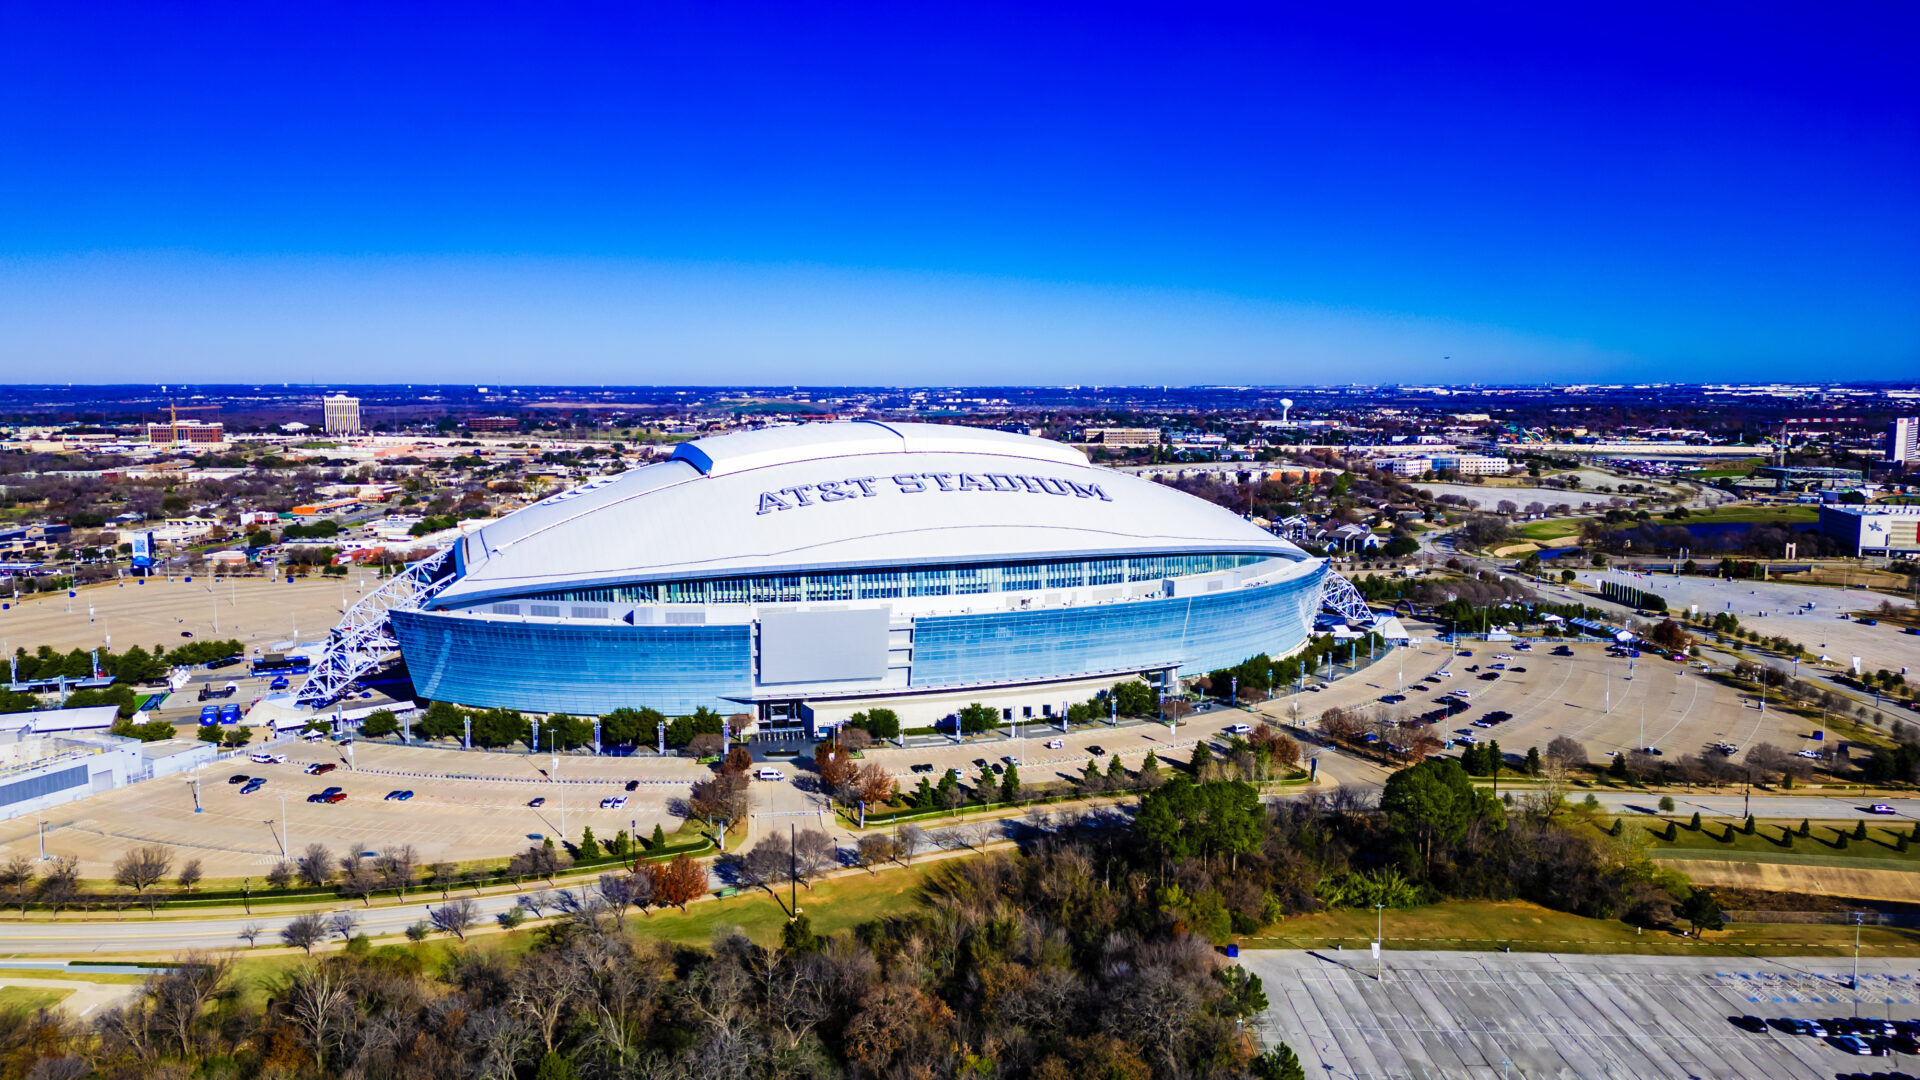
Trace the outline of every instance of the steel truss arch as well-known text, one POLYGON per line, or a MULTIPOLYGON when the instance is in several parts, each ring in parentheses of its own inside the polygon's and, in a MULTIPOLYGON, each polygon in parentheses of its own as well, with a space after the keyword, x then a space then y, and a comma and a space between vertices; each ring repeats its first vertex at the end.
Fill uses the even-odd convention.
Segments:
POLYGON ((452 580, 451 546, 410 565, 353 604, 329 634, 324 651, 294 698, 300 704, 319 708, 338 700, 355 680, 382 664, 399 646, 391 631, 389 613, 395 610, 418 610, 452 580))

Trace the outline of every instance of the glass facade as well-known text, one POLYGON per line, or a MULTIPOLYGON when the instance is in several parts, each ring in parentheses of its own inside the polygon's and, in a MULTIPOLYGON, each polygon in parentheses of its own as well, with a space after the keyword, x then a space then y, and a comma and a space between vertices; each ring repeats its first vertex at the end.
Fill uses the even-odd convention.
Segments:
MULTIPOLYGON (((543 623, 396 610, 390 617, 417 691, 430 699, 467 705, 598 716, 619 707, 653 707, 671 717, 702 706, 733 713, 755 694, 751 629, 748 625, 631 626, 584 623, 543 623)), ((1144 670, 1176 664, 1185 675, 1232 665, 1262 651, 1277 656, 1303 644, 1319 604, 1324 565, 1296 579, 1191 596, 955 616, 931 616, 914 620, 910 689, 1073 678, 1087 673, 1144 670)), ((765 578, 783 590, 804 592, 816 579, 840 588, 837 574, 765 578)), ((1090 564, 1132 560, 1091 560, 1075 564, 1080 575, 1117 572, 1090 564)), ((981 577, 956 574, 945 582, 951 588, 974 587, 981 577)), ((1023 564, 1044 579, 1058 564, 1023 564)), ((907 570, 857 574, 856 590, 875 574, 908 575, 907 570)))
POLYGON ((924 618, 915 621, 911 686, 929 687, 1034 679, 1079 672, 1134 670, 1176 665, 1182 674, 1196 674, 1236 664, 1263 651, 1275 656, 1302 644, 1319 605, 1321 573, 1308 576, 1258 588, 1240 588, 1186 598, 924 618))
POLYGON ((557 602, 620 603, 770 603, 965 595, 1069 588, 1177 578, 1243 567, 1275 558, 1271 553, 1207 553, 1199 554, 1149 555, 1073 560, 941 565, 898 569, 843 570, 642 583, 605 587, 581 588, 532 594, 517 599, 557 602))
POLYGON ((671 716, 689 713, 700 706, 737 712, 742 706, 722 699, 749 690, 752 682, 751 638, 748 625, 635 627, 578 623, 533 623, 450 617, 422 612, 392 611, 390 618, 417 692, 426 697, 465 705, 598 716, 621 707, 653 707, 671 716))

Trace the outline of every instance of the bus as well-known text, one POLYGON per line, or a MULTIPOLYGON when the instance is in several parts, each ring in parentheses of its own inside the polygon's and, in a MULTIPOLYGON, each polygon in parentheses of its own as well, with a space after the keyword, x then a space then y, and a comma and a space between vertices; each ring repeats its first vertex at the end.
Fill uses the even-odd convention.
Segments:
POLYGON ((310 670, 311 662, 309 657, 301 655, 288 655, 276 653, 269 653, 256 658, 252 664, 252 675, 271 674, 304 674, 310 670))

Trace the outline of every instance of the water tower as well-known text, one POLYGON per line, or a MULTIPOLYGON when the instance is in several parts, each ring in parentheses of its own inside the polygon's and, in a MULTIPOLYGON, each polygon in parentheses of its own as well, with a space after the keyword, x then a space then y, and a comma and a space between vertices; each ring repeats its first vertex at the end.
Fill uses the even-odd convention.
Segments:
POLYGON ((1294 403, 1292 399, 1288 398, 1282 398, 1281 403, 1283 410, 1282 421, 1283 425, 1288 424, 1288 412, 1294 403))

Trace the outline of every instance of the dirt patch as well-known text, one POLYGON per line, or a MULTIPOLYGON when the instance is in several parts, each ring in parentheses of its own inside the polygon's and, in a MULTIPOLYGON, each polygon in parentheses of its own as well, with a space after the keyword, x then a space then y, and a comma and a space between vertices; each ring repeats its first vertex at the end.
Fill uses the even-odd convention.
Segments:
POLYGON ((1920 902, 1920 873, 1894 870, 1841 868, 1815 865, 1800 865, 1697 859, 1683 860, 1658 860, 1664 865, 1682 872, 1695 883, 1711 886, 1849 897, 1896 902, 1920 902))
POLYGON ((1498 558, 1506 558, 1538 550, 1534 543, 1528 543, 1507 544, 1491 550, 1491 554, 1498 558))

